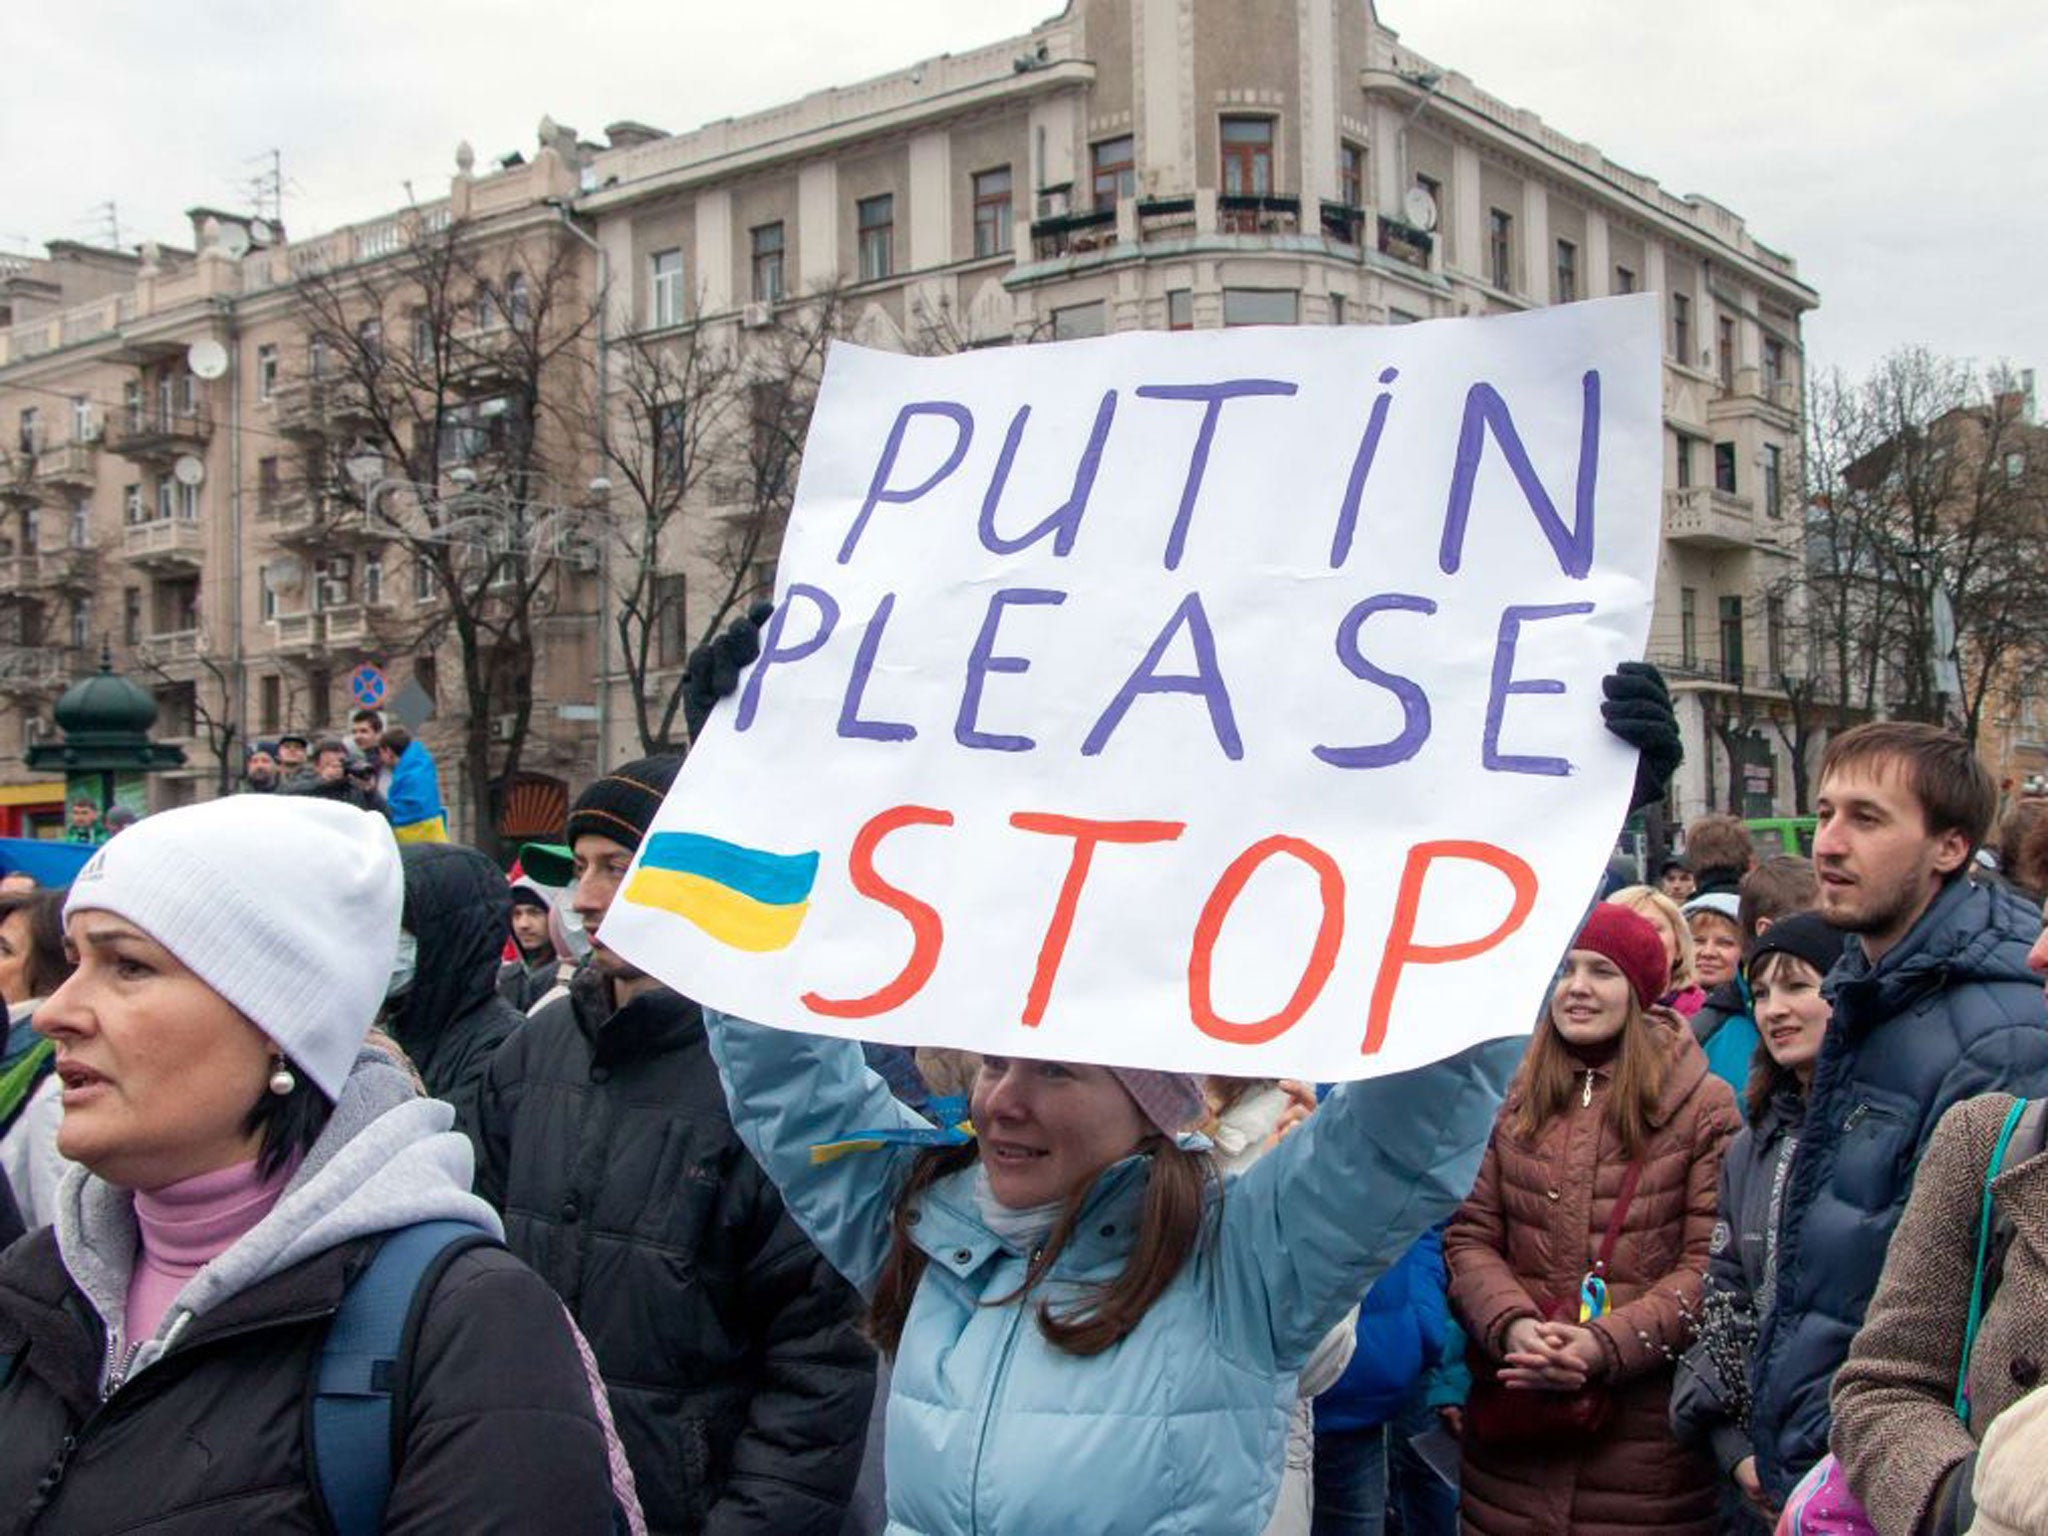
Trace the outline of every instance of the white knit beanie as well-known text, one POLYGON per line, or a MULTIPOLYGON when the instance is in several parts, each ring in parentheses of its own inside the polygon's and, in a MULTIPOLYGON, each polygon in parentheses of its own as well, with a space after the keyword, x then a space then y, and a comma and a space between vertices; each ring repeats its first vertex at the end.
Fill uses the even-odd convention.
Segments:
POLYGON ((302 796, 243 795, 149 815, 102 846, 73 882, 64 914, 105 910, 134 924, 169 951, 259 1028, 331 1100, 337 1099, 387 991, 400 933, 403 875, 394 836, 384 818, 343 803, 302 796))
POLYGON ((2037 1536, 2048 1528, 2048 1418, 2048 1388, 2034 1390, 1996 1416, 1983 1440, 1975 1469, 1973 1491, 1976 1514, 1967 1536, 2037 1536))

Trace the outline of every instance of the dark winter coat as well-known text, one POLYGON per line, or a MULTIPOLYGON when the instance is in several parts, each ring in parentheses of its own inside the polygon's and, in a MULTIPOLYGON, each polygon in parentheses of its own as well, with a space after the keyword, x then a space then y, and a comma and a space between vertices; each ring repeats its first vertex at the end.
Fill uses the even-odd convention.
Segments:
POLYGON ((1829 1386, 1867 1309, 1921 1154, 1943 1113, 1960 1100, 1996 1089, 2034 1097, 2048 1092, 2048 1016, 2040 980, 2025 967, 2025 954, 2041 928, 2039 913, 2004 891, 1958 879, 1949 884, 1900 943, 1872 966, 1860 945, 1852 945, 1824 983, 1834 1011, 1815 1069, 1802 1139, 1786 1200, 1774 1304, 1763 1320, 1756 1359, 1753 1431, 1763 1488, 1778 1503, 1829 1447, 1829 1386))
MULTIPOLYGON (((1464 1445, 1460 1510, 1466 1530, 1490 1536, 1637 1536, 1650 1532, 1708 1536, 1715 1524, 1714 1471, 1704 1458, 1676 1445, 1667 1422, 1674 1359, 1691 1341, 1711 1244, 1721 1152, 1739 1123, 1728 1087, 1712 1076, 1692 1034, 1675 1021, 1651 1023, 1671 1054, 1637 1186, 1607 1270, 1612 1310, 1590 1325, 1608 1360, 1601 1380, 1616 1396, 1614 1422, 1578 1455, 1464 1445)), ((1588 1106, 1576 1094, 1530 1143, 1510 1128, 1521 1097, 1520 1083, 1509 1091, 1472 1194, 1451 1221, 1444 1238, 1452 1307, 1489 1370, 1499 1368, 1512 1322, 1541 1316, 1548 1297, 1574 1297, 1599 1248, 1628 1165, 1606 1111, 1611 1069, 1594 1068, 1588 1106)))
POLYGON ((542 960, 530 965, 522 959, 501 962, 497 974, 496 991, 500 1000, 523 1016, 557 985, 565 967, 550 948, 542 960))
MULTIPOLYGON (((312 1481, 305 1410, 316 1361, 349 1279, 374 1254, 375 1238, 345 1243, 251 1288, 195 1323, 160 1361, 101 1404, 98 1392, 105 1343, 99 1319, 65 1273, 53 1228, 45 1228, 0 1258, 0 1349, 24 1351, 0 1402, 0 1531, 44 1536, 216 1532, 313 1533, 323 1531, 312 1481)), ((608 1532, 611 1503, 603 1441, 581 1365, 552 1293, 502 1249, 475 1249, 452 1259, 427 1303, 402 1396, 403 1442, 384 1525, 386 1532, 509 1531, 608 1532)))
POLYGON ((1804 1113, 1804 1099, 1789 1089, 1773 1098, 1757 1121, 1742 1131, 1729 1146, 1722 1163, 1720 1191, 1699 1337, 1682 1361, 1672 1396, 1672 1428, 1680 1442, 1708 1452, 1725 1478, 1754 1449, 1742 1421, 1749 1397, 1749 1368, 1760 1301, 1769 1301, 1777 1263, 1777 1215, 1781 1212, 1804 1113))
POLYGON ((1960 1368, 1985 1179, 2012 1098, 1994 1093, 1955 1107, 1936 1128, 1889 1251, 1880 1283, 1845 1364, 1834 1379, 1834 1446, 1854 1490, 1880 1530, 1957 1532, 1968 1528, 1978 1444, 2000 1414, 2039 1387, 2048 1373, 2048 1154, 2036 1152, 1992 1179, 1993 1206, 2013 1224, 2000 1282, 1986 1309, 1967 1364, 1969 1422, 1956 1418, 1953 1397, 1960 1368))
POLYGON ((1449 1324, 1441 1234, 1433 1229, 1418 1239, 1396 1263, 1376 1280, 1361 1303, 1355 1328, 1356 1346, 1340 1380, 1314 1400, 1317 1432, 1365 1430, 1390 1422, 1410 1399, 1416 1383, 1441 1360, 1449 1324))
POLYGON ((403 926, 417 941, 417 959, 412 986, 396 1003, 384 1026, 414 1061, 429 1094, 449 1102, 457 1112, 457 1126, 474 1137, 476 1102, 492 1057, 503 1042, 525 1022, 523 1014, 503 1004, 496 992, 499 956, 509 925, 510 895, 503 875, 483 853, 467 846, 445 843, 404 844, 400 850, 405 876, 403 926))
POLYGON ((347 777, 331 780, 321 779, 314 770, 308 769, 277 786, 278 793, 336 801, 370 813, 384 815, 388 811, 383 797, 373 789, 366 789, 347 777))
POLYGON ((651 1531, 786 1536, 835 1536, 858 1474, 874 1382, 874 1353, 854 1324, 855 1296, 784 1213, 780 1196, 734 1133, 697 1004, 665 988, 643 994, 612 1013, 604 978, 586 970, 563 996, 531 1017, 493 1061, 480 1107, 478 1192, 503 1212, 510 1248, 550 1282, 567 1303, 596 1353, 651 1531))

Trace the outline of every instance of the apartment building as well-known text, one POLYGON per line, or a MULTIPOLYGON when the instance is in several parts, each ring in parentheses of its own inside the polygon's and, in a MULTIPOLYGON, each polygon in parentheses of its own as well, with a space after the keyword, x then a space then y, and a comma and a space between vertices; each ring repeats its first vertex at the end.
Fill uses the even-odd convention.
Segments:
MULTIPOLYGON (((496 219, 594 230, 603 305, 597 386, 616 442, 630 425, 618 358, 723 336, 742 352, 772 348, 826 297, 859 342, 929 351, 1126 331, 1259 324, 1398 324, 1648 290, 1665 296, 1667 471, 1652 657, 1674 678, 1689 748, 1672 807, 1682 817, 1726 801, 1733 743, 1751 812, 1786 804, 1790 780, 1771 732, 1729 732, 1725 699, 1739 693, 1750 720, 1769 718, 1794 619, 1782 607, 1800 551, 1795 515, 1805 312, 1818 302, 1791 259, 1760 243, 1735 213, 1700 196, 1678 196, 1407 48, 1363 0, 1325 0, 1277 10, 1240 0, 1072 0, 1061 14, 1023 36, 675 135, 624 122, 594 145, 547 121, 532 165, 479 177, 461 165, 451 198, 489 198, 496 219)), ((321 626, 321 650, 293 650, 292 613, 314 614, 324 596, 287 614, 272 575, 279 512, 264 519, 256 432, 283 433, 288 402, 262 398, 265 345, 287 360, 307 344, 290 323, 291 241, 230 257, 201 230, 196 254, 146 260, 133 290, 0 341, 0 413, 63 404, 67 391, 124 404, 131 381, 153 420, 172 426, 230 411, 250 435, 236 458, 218 431, 169 445, 206 459, 195 530, 181 526, 185 493, 112 444, 72 444, 93 469, 81 545, 124 574, 94 585, 85 621, 61 599, 41 617, 86 644, 109 628, 98 605, 113 603, 115 638, 197 636, 239 658, 245 716, 261 731, 275 689, 333 687, 352 657, 390 657, 395 681, 411 664, 347 624, 321 626), (187 396, 174 354, 144 335, 219 335, 220 297, 233 299, 232 374, 187 396), (130 485, 146 517, 127 521, 130 485)), ((662 541, 665 629, 650 671, 628 672, 612 646, 617 583, 569 581, 547 650, 562 669, 534 682, 535 771, 572 780, 637 752, 632 693, 673 686, 689 641, 733 586, 701 535, 732 515, 715 478, 695 494, 685 534, 662 541)), ((406 215, 328 237, 329 261, 369 261, 407 238, 406 215)), ((56 490, 36 491, 38 553, 70 536, 53 523, 56 490)), ((386 567, 378 590, 403 608, 411 578, 386 567)), ((368 547, 346 569, 360 603, 368 547)))

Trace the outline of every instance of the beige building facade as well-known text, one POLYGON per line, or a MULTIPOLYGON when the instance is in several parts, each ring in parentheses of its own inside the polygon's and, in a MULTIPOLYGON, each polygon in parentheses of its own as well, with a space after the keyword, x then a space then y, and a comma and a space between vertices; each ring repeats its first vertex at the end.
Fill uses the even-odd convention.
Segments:
MULTIPOLYGON (((1362 0, 1320 0, 1278 9, 1237 0, 1077 0, 1031 33, 678 135, 621 123, 597 146, 543 123, 543 150, 528 167, 457 180, 454 195, 503 200, 493 217, 590 231, 604 303, 595 378, 616 442, 627 422, 620 358, 720 337, 736 356, 771 348, 828 294, 848 335, 867 344, 927 351, 1124 331, 1273 323, 1374 325, 1491 314, 1636 290, 1665 296, 1667 473, 1652 655, 1678 686, 1689 751, 1672 807, 1681 818, 1715 805, 1730 776, 1712 726, 1718 698, 1736 691, 1770 709, 1770 672, 1794 627, 1779 605, 1796 544, 1803 314, 1818 302, 1791 259, 1759 243, 1736 214, 1700 197, 1679 197, 1407 48, 1362 0)), ((256 514, 255 432, 280 432, 251 385, 263 346, 304 347, 288 321, 292 243, 229 259, 201 233, 197 255, 137 272, 130 291, 14 329, 0 343, 0 427, 28 400, 60 407, 69 392, 120 402, 132 379, 175 430, 183 399, 173 347, 219 331, 222 295, 235 315, 235 398, 205 385, 203 412, 244 423, 240 463, 216 426, 203 444, 200 529, 185 528, 175 490, 166 515, 130 524, 120 510, 145 464, 104 439, 71 450, 90 462, 85 547, 100 567, 82 628, 60 593, 47 613, 85 649, 111 630, 118 662, 131 629, 162 648, 240 646, 247 719, 266 722, 263 678, 317 679, 285 615, 267 615, 257 572, 280 541, 256 514), (140 585, 143 624, 125 626, 128 592, 140 585), (239 487, 239 516, 212 486, 239 487)), ((678 596, 676 635, 637 684, 617 662, 605 580, 571 581, 547 650, 561 671, 535 684, 536 769, 572 781, 637 753, 632 688, 673 683, 687 643, 731 583, 707 556, 703 530, 731 514, 709 480, 660 554, 678 596)), ((37 451, 38 552, 63 544, 62 487, 44 477, 62 434, 37 451)), ((386 655, 345 623, 322 626, 329 694, 350 657, 386 655)), ((341 259, 374 260, 378 225, 331 235, 341 259)), ((1757 765, 1766 802, 1790 795, 1782 765, 1757 765)), ((19 731, 0 720, 0 777, 13 777, 19 731)), ((387 568, 379 587, 403 611, 410 580, 387 568)))

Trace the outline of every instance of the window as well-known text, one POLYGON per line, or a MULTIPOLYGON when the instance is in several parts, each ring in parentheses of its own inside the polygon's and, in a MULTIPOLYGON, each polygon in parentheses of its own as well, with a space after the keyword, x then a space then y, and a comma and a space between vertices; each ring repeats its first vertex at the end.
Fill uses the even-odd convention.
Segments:
POLYGON ((1292 290, 1225 288, 1223 295, 1223 317, 1225 326, 1266 325, 1291 325, 1298 322, 1298 294, 1292 290))
POLYGON ((1349 208, 1362 208, 1364 204, 1364 151, 1357 143, 1346 141, 1340 144, 1339 179, 1339 200, 1349 208))
POLYGON ((1732 391, 1734 387, 1736 364, 1736 337, 1735 324, 1732 317, 1723 315, 1716 318, 1716 351, 1717 373, 1723 390, 1732 391))
POLYGON ((687 591, 685 578, 678 574, 655 576, 653 583, 653 621, 656 657, 655 664, 663 668, 679 667, 685 663, 689 649, 687 625, 687 591))
POLYGON ((197 415, 198 409, 198 379, 190 371, 184 371, 177 376, 176 382, 178 414, 185 416, 197 415))
POLYGON ((72 506, 68 532, 69 548, 80 549, 90 547, 90 501, 80 497, 72 506))
POLYGON ((1553 300, 1558 303, 1575 302, 1578 298, 1578 248, 1572 241, 1560 239, 1556 243, 1555 278, 1553 300))
POLYGON ((260 400, 269 400, 274 395, 279 376, 279 350, 275 343, 266 343, 258 346, 256 356, 257 393, 260 400))
POLYGON ((70 643, 74 648, 83 649, 90 644, 92 621, 91 599, 82 597, 72 603, 70 613, 70 643))
POLYGON ((362 591, 364 604, 373 607, 383 606, 385 600, 383 592, 383 558, 381 552, 369 552, 364 555, 362 567, 362 591))
POLYGON ((1091 183, 1093 206, 1098 210, 1113 210, 1120 199, 1132 196, 1135 191, 1134 140, 1130 135, 1099 142, 1091 146, 1091 183))
POLYGON ((1627 266, 1617 265, 1614 270, 1614 292, 1618 295, 1632 294, 1637 291, 1638 281, 1636 272, 1627 266))
POLYGON ((1737 494, 1737 451, 1734 442, 1717 442, 1714 446, 1715 489, 1730 494, 1737 494))
POLYGON ((413 363, 420 368, 433 368, 436 356, 436 343, 434 329, 427 310, 422 307, 415 307, 409 315, 410 353, 413 363))
POLYGON ((1690 488, 1694 484, 1692 458, 1693 438, 1679 432, 1675 437, 1675 484, 1678 489, 1690 488))
POLYGON ((481 332, 493 329, 501 322, 502 313, 491 285, 486 281, 480 282, 472 298, 472 325, 475 330, 481 332))
POLYGON ((277 619, 279 609, 278 593, 275 585, 272 566, 267 563, 259 567, 259 613, 262 620, 267 622, 277 619))
POLYGON ((1500 209, 1489 209, 1488 262, 1487 277, 1492 286, 1503 291, 1510 291, 1512 284, 1512 237, 1513 221, 1511 215, 1500 209))
POLYGON ((1766 337, 1763 343, 1762 355, 1763 381, 1767 392, 1774 395, 1780 385, 1786 381, 1784 343, 1774 338, 1766 337))
POLYGON ((753 228, 750 232, 751 258, 751 297, 757 302, 773 304, 784 299, 784 267, 785 239, 783 222, 778 221, 753 228))
POLYGON ((200 487, 196 485, 177 483, 177 517, 188 523, 197 523, 199 516, 200 487))
POLYGON ((859 279, 864 282, 886 279, 893 274, 893 193, 859 199, 857 206, 857 223, 859 279))
POLYGON ((1689 670, 1698 666, 1697 637, 1697 590, 1690 587, 1682 587, 1680 591, 1680 649, 1681 665, 1689 670))
POLYGON ((672 401, 656 404, 651 417, 653 461, 663 487, 668 490, 684 490, 688 468, 687 419, 685 403, 672 401))
POLYGON ((367 367, 374 368, 381 364, 383 355, 382 350, 383 341, 381 319, 375 316, 364 320, 358 325, 356 335, 360 355, 367 367))
POLYGON ((1167 321, 1169 331, 1183 331, 1193 329, 1192 294, 1190 290, 1170 290, 1167 295, 1167 321))
POLYGON ((528 325, 531 319, 531 294, 529 282, 525 272, 513 271, 507 278, 505 289, 506 310, 509 321, 515 328, 522 328, 528 325))
POLYGON ((130 430, 139 430, 143 423, 143 391, 141 381, 134 379, 125 381, 123 389, 124 417, 130 430))
POLYGON ((1007 166, 974 174, 972 178, 974 253, 977 257, 996 255, 1011 250, 1013 206, 1011 169, 1007 166))
POLYGON ((1221 122, 1222 190, 1225 195, 1266 197, 1272 194, 1274 120, 1267 117, 1224 117, 1221 122))
POLYGON ((413 601, 417 604, 425 604, 434 601, 439 590, 432 567, 424 556, 416 553, 412 559, 413 587, 413 601))
POLYGON ((30 406, 22 408, 19 414, 18 447, 21 454, 33 456, 42 447, 42 433, 38 407, 30 406))
POLYGON ((156 521, 168 521, 174 516, 175 506, 175 481, 167 476, 157 480, 154 485, 155 497, 155 508, 154 517, 156 521))
POLYGON ((1786 611, 1784 598, 1773 596, 1766 599, 1766 622, 1767 662, 1772 679, 1782 678, 1786 671, 1784 651, 1785 616, 1786 611))
POLYGON ((140 643, 142 627, 142 593, 138 587, 123 588, 123 636, 125 644, 134 645, 140 643))
POLYGON ((681 324, 683 313, 683 272, 682 253, 678 248, 654 252, 650 259, 647 322, 651 329, 661 329, 681 324))
POLYGON ((307 345, 307 371, 310 378, 318 380, 325 377, 328 370, 328 346, 324 336, 316 334, 309 338, 307 345))
POLYGON ((1330 324, 1340 326, 1346 323, 1346 302, 1344 294, 1331 293, 1328 297, 1330 324))
POLYGON ((1671 316, 1673 357, 1682 365, 1691 367, 1690 298, 1684 294, 1672 293, 1671 298, 1671 316))
POLYGON ((262 730, 266 732, 275 732, 281 728, 282 705, 282 678, 275 673, 261 677, 259 710, 262 730))
POLYGON ((1055 309, 1052 314, 1054 340, 1068 340, 1100 336, 1106 334, 1106 305, 1101 300, 1091 303, 1055 309))
POLYGON ((1743 606, 1741 596, 1723 596, 1718 601, 1719 629, 1723 681, 1738 682, 1742 680, 1744 665, 1743 606))
POLYGON ((1764 512, 1773 519, 1782 516, 1782 449, 1776 444, 1766 444, 1763 450, 1763 464, 1762 468, 1764 512))
POLYGON ((137 484, 130 484, 124 487, 123 502, 124 524, 128 526, 134 526, 146 521, 141 486, 137 484))
POLYGON ((72 397, 72 441, 79 443, 89 442, 94 437, 94 425, 92 403, 89 396, 80 395, 72 397))
POLYGON ((326 670, 309 670, 307 677, 307 724, 310 729, 321 730, 329 727, 331 715, 331 676, 326 670))

